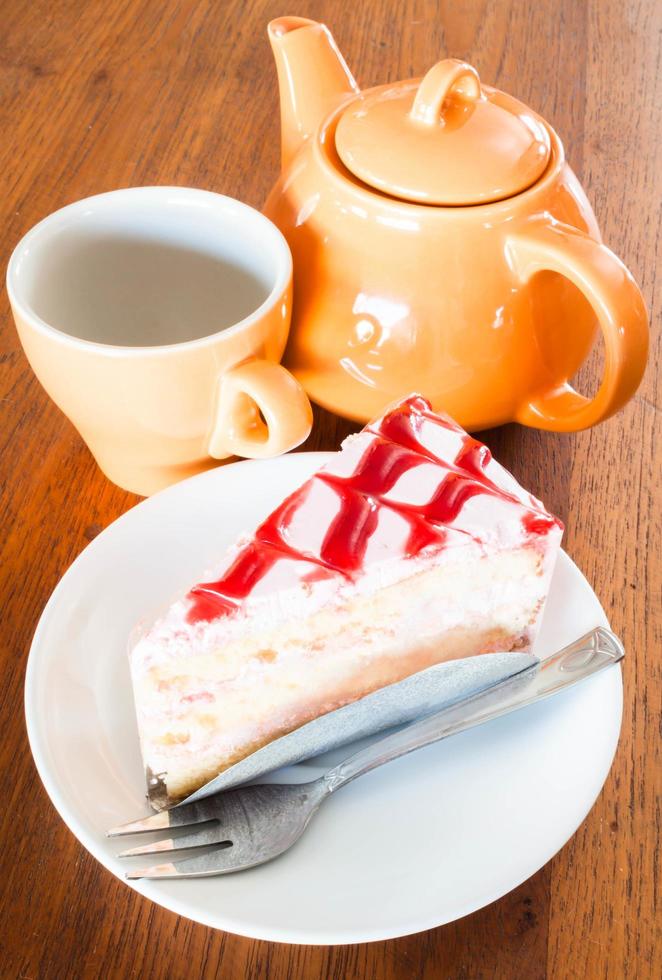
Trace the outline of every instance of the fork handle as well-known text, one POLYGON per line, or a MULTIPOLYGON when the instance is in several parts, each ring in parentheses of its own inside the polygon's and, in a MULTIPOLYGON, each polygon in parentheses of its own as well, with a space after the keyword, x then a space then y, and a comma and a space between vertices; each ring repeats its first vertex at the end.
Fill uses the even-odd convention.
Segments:
POLYGON ((366 747, 325 773, 321 780, 325 784, 327 793, 333 792, 364 773, 418 749, 543 699, 621 660, 624 655, 623 645, 613 632, 602 627, 598 627, 552 656, 530 666, 484 691, 455 702, 433 715, 412 723, 405 728, 366 747))

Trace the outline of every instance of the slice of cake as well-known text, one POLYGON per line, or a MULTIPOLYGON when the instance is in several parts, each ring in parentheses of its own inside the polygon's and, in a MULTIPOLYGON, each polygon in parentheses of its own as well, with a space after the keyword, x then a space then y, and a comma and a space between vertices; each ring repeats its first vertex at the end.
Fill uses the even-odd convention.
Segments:
POLYGON ((259 747, 317 717, 436 663, 493 651, 529 650, 540 617, 563 526, 472 438, 448 418, 434 414, 423 397, 410 396, 346 443, 330 462, 292 494, 258 528, 252 537, 237 544, 204 583, 197 585, 135 642, 130 657, 144 765, 164 780, 170 799, 182 798, 259 747))

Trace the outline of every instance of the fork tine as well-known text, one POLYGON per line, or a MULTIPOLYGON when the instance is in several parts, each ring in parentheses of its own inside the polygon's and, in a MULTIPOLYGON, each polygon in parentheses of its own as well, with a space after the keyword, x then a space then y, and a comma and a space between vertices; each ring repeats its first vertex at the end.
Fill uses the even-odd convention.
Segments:
POLYGON ((218 805, 208 799, 193 803, 179 806, 153 814, 149 816, 114 827, 107 832, 106 836, 112 838, 132 834, 196 825, 218 817, 218 805))
POLYGON ((168 811, 163 811, 138 820, 132 821, 112 828, 107 831, 106 836, 110 838, 118 837, 131 834, 167 829, 170 827, 169 815, 168 811))
POLYGON ((192 878, 232 873, 262 863, 266 859, 260 858, 247 859, 244 853, 243 860, 240 853, 235 854, 235 848, 230 847, 216 849, 210 853, 174 862, 170 862, 130 871, 125 873, 125 879, 134 880, 142 878, 156 879, 181 878, 192 878))
POLYGON ((139 846, 125 850, 116 856, 120 857, 130 857, 163 852, 177 851, 189 848, 205 846, 213 844, 230 843, 227 834, 220 825, 216 823, 197 829, 190 833, 176 837, 160 840, 150 844, 139 846))
POLYGON ((143 878, 169 878, 186 877, 177 871, 177 866, 173 863, 165 863, 147 868, 125 873, 126 880, 135 880, 143 878))

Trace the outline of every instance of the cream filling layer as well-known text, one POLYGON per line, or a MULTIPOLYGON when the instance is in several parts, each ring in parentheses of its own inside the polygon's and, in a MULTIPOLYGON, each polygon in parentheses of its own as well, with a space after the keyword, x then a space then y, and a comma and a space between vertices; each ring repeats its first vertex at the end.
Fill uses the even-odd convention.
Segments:
POLYGON ((408 578, 369 593, 337 594, 312 615, 273 626, 271 618, 244 620, 243 630, 227 619, 184 629, 171 619, 142 638, 131 654, 132 672, 144 760, 154 772, 167 772, 176 784, 196 771, 218 770, 247 745, 300 725, 300 717, 314 707, 313 717, 364 694, 362 677, 371 691, 417 671, 420 650, 430 661, 430 650, 452 631, 493 631, 511 636, 529 637, 546 595, 551 564, 539 549, 527 547, 497 555, 467 558, 453 561, 448 552, 441 563, 417 569, 408 578))

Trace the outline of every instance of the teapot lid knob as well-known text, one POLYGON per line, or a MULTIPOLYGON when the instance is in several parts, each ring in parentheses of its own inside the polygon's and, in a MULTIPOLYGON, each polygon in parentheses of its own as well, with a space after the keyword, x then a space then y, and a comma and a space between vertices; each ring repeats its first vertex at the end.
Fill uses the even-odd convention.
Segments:
POLYGON ((436 125, 440 120, 445 102, 452 94, 468 102, 476 103, 482 96, 480 80, 476 69, 467 63, 456 59, 445 59, 434 65, 427 73, 421 82, 409 114, 411 119, 429 125, 436 125))

